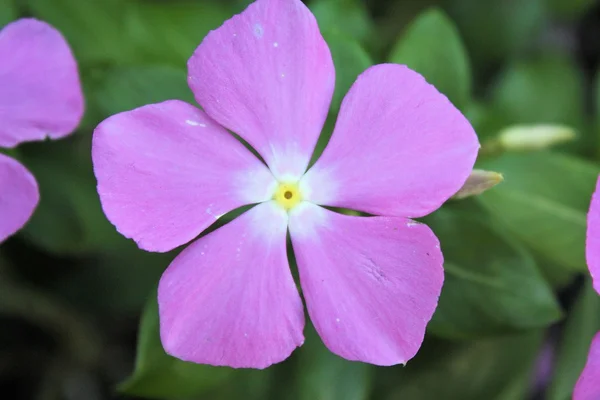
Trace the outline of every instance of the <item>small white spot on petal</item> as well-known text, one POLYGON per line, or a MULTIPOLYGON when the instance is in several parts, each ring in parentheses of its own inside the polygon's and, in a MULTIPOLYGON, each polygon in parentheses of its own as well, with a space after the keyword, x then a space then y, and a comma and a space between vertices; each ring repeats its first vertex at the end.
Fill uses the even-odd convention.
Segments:
POLYGON ((418 225, 419 225, 419 223, 412 221, 408 222, 407 222, 406 226, 408 227, 412 227, 418 225))
POLYGON ((282 72, 281 77, 284 78, 285 76, 284 72, 283 74, 282 72))
POLYGON ((235 33, 232 34, 234 35, 232 36, 237 37, 237 34, 235 33))
POLYGON ((196 121, 191 120, 187 120, 185 121, 188 125, 195 126, 199 125, 200 124, 196 121))
POLYGON ((264 29, 262 25, 260 23, 256 23, 253 28, 253 32, 255 37, 259 38, 259 39, 263 37, 264 33, 264 29))
POLYGON ((246 333, 244 333, 244 337, 248 337, 248 334, 246 333))
POLYGON ((278 47, 278 42, 274 42, 273 45, 274 47, 278 47))
POLYGON ((336 318, 336 322, 339 323, 340 321, 340 319, 338 318, 336 318))

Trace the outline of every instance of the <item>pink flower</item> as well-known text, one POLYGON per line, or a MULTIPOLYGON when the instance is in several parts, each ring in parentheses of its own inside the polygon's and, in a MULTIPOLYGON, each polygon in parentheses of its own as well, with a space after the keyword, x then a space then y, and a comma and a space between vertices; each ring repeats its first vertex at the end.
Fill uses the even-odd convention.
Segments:
MULTIPOLYGON (((593 194, 587 220, 586 256, 589 269, 592 277, 595 290, 600 293, 600 177, 597 183, 595 194, 593 194)), ((574 400, 595 400, 600 399, 600 333, 598 333, 592 341, 587 363, 576 385, 573 397, 574 400)))
MULTIPOLYGON (((0 31, 0 147, 10 148, 27 141, 43 140, 47 137, 55 139, 64 137, 75 129, 83 115, 83 99, 75 60, 66 42, 59 32, 46 23, 33 19, 22 19, 9 24, 0 31)), ((30 218, 39 200, 37 183, 29 171, 17 161, 5 155, 0 154, 0 243, 19 230, 30 218)))
POLYGON ((203 110, 177 100, 147 106, 113 116, 99 125, 93 136, 93 161, 104 212, 122 234, 135 240, 142 249, 166 252, 195 238, 223 214, 246 204, 260 203, 230 223, 190 244, 171 264, 160 280, 158 295, 162 344, 168 353, 183 360, 214 365, 263 368, 286 359, 303 341, 304 314, 302 302, 291 274, 286 253, 286 235, 289 230, 299 270, 302 289, 310 318, 328 349, 344 358, 382 365, 404 363, 418 352, 428 322, 436 307, 443 281, 443 260, 437 239, 428 227, 407 218, 424 216, 436 209, 462 186, 472 169, 479 146, 475 132, 460 112, 420 75, 404 66, 388 64, 370 67, 357 80, 343 102, 333 137, 317 164, 305 172, 327 115, 334 87, 335 72, 330 52, 310 11, 298 0, 259 0, 206 37, 188 62, 190 86, 203 110), (347 216, 328 210, 322 205, 355 209, 378 215, 373 217, 347 216), (226 131, 236 132, 261 154, 266 166, 226 131))

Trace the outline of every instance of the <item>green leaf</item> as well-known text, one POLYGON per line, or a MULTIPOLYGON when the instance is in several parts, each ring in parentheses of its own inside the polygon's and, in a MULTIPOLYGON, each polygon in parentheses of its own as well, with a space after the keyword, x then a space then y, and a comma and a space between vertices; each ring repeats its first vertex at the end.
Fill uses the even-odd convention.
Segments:
POLYGON ((209 31, 218 28, 223 22, 231 17, 230 11, 222 1, 176 1, 162 2, 138 0, 131 2, 130 11, 127 21, 127 36, 134 44, 136 51, 136 61, 144 63, 158 63, 167 62, 183 69, 195 50, 209 31))
POLYGON ((547 152, 525 154, 505 154, 498 158, 484 161, 480 164, 481 168, 489 169, 503 173, 505 178, 504 183, 496 188, 481 195, 478 199, 484 207, 516 237, 541 256, 572 270, 584 270, 586 265, 584 250, 586 223, 586 216, 591 196, 595 187, 598 171, 598 166, 573 157, 547 152))
POLYGON ((373 61, 367 52, 361 46, 358 42, 339 33, 334 31, 322 31, 323 35, 329 46, 335 66, 336 72, 336 85, 331 106, 331 111, 337 113, 344 97, 358 76, 369 67, 373 65, 373 61))
POLYGON ((161 65, 148 65, 144 66, 118 67, 108 71, 95 93, 95 99, 100 110, 106 116, 133 109, 147 104, 156 103, 171 99, 178 99, 195 104, 193 95, 188 86, 186 72, 182 69, 161 65))
POLYGON ((463 108, 470 101, 471 89, 471 80, 469 63, 467 55, 457 30, 451 20, 440 10, 434 8, 423 13, 409 26, 404 34, 396 44, 389 58, 390 62, 404 64, 420 73, 432 84, 443 93, 459 108, 463 108))
POLYGON ((369 396, 372 367, 367 364, 349 361, 341 358, 330 352, 323 344, 313 327, 309 324, 305 330, 306 339, 305 343, 298 351, 297 365, 298 377, 296 391, 299 395, 300 400, 325 399, 330 400, 367 400, 369 396))
POLYGON ((579 129, 583 126, 584 114, 583 102, 585 97, 583 91, 584 86, 581 73, 572 60, 565 55, 547 55, 533 60, 517 62, 507 69, 496 84, 492 93, 492 106, 506 118, 507 123, 514 124, 544 123, 569 125, 579 129))
POLYGON ((538 270, 533 258, 520 246, 492 225, 466 212, 457 212, 447 208, 440 210, 427 219, 427 223, 434 231, 440 240, 444 251, 446 277, 438 308, 429 326, 430 331, 439 336, 462 339, 492 335, 501 332, 507 332, 548 326, 559 319, 562 315, 560 307, 555 299, 551 288, 538 270))
POLYGON ((600 329, 600 298, 593 288, 591 282, 587 281, 567 319, 558 351, 553 375, 553 379, 548 391, 548 400, 565 400, 570 399, 576 382, 585 365, 592 339, 600 329))
MULTIPOLYGON (((454 342, 430 341, 425 344, 415 359, 407 364, 404 369, 399 370, 394 389, 383 399, 433 399, 456 400, 495 400, 506 399, 503 392, 514 384, 530 374, 543 339, 543 331, 535 331, 530 333, 498 337, 461 344, 454 342)), ((519 394, 512 399, 526 399, 527 385, 521 385, 519 394)))
POLYGON ((92 1, 70 0, 25 0, 28 7, 32 12, 34 16, 51 24, 63 34, 72 47, 78 61, 85 63, 96 62, 117 61, 121 62, 130 60, 135 53, 126 33, 126 23, 129 12, 131 1, 113 0, 92 1))
POLYGON ((526 48, 536 40, 544 22, 544 7, 543 0, 495 0, 491 1, 471 0, 449 0, 444 3, 450 16, 456 23, 470 54, 473 64, 477 66, 474 70, 479 74, 485 74, 489 68, 502 61, 513 56, 526 48))
POLYGON ((168 355, 164 351, 160 340, 159 331, 158 308, 155 294, 148 302, 142 316, 139 333, 136 363, 133 375, 119 386, 120 391, 130 395, 154 398, 180 398, 196 396, 206 393, 226 380, 235 370, 223 367, 215 367, 184 362, 168 355))
POLYGON ((40 202, 33 216, 22 232, 31 241, 50 252, 61 254, 78 254, 105 249, 115 250, 115 246, 121 245, 126 241, 107 220, 102 210, 96 189, 96 181, 92 170, 89 141, 82 135, 76 135, 67 139, 53 142, 30 143, 20 147, 20 158, 37 179, 40 192, 40 202))
POLYGON ((13 0, 2 0, 0 3, 0 28, 17 18, 17 11, 16 6, 13 0))
POLYGON ((365 44, 374 30, 373 22, 370 17, 365 2, 358 0, 316 0, 311 3, 311 9, 317 20, 320 28, 325 31, 336 31, 344 35, 352 38, 360 43, 365 44))

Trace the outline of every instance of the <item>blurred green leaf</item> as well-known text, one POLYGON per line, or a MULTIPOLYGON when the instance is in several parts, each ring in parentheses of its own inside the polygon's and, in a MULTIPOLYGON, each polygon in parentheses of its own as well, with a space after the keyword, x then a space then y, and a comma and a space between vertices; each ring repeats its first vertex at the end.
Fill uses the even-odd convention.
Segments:
POLYGON ((323 35, 327 42, 331 51, 336 71, 336 85, 331 106, 331 111, 337 113, 344 97, 358 76, 369 67, 373 65, 373 61, 367 52, 363 49, 359 43, 347 37, 340 33, 332 31, 322 31, 323 35))
MULTIPOLYGON (((531 376, 532 368, 543 339, 543 330, 534 332, 493 338, 462 344, 450 342, 430 342, 424 345, 417 357, 403 369, 398 371, 395 387, 385 399, 399 399, 422 400, 436 399, 453 400, 495 400, 506 399, 503 392, 515 382, 521 382, 524 376, 531 376)), ((512 399, 526 399, 527 385, 521 385, 519 395, 512 399)))
POLYGON ((527 47, 536 40, 545 20, 543 0, 489 0, 485 1, 477 0, 446 0, 445 5, 450 16, 455 22, 464 40, 478 75, 484 75, 490 67, 501 61, 506 60, 527 47))
POLYGON ((227 379, 235 370, 223 367, 215 367, 184 362, 168 355, 164 351, 160 340, 159 331, 158 308, 155 294, 147 303, 142 316, 139 333, 136 363, 133 375, 120 385, 119 390, 126 394, 151 398, 180 398, 196 396, 207 392, 227 379))
POLYGON ((137 61, 145 63, 168 62, 184 70, 188 60, 210 30, 215 29, 232 16, 223 1, 172 1, 164 2, 137 0, 130 2, 130 13, 127 19, 127 36, 135 45, 137 61))
POLYGON ((538 270, 532 257, 516 243, 491 225, 472 215, 473 213, 455 212, 446 208, 440 210, 427 219, 427 223, 434 231, 440 240, 444 252, 446 277, 438 308, 429 326, 429 330, 436 335, 451 338, 473 338, 505 332, 548 326, 559 319, 562 314, 551 288, 538 270))
POLYGON ((311 10, 314 14, 322 31, 327 31, 338 32, 350 37, 363 44, 368 40, 374 29, 373 23, 368 13, 366 3, 360 0, 313 0, 310 5, 311 10))
POLYGON ((107 220, 102 210, 96 190, 96 181, 92 170, 89 144, 83 135, 77 135, 68 139, 54 142, 29 143, 20 148, 20 158, 36 177, 40 192, 40 202, 33 216, 21 233, 37 245, 51 252, 60 254, 64 253, 77 254, 105 249, 114 248, 125 240, 107 220))
POLYGON ((469 63, 467 55, 458 33, 452 21, 440 10, 435 8, 426 11, 419 16, 407 29, 395 46, 389 58, 392 63, 404 64, 420 73, 441 92, 445 94, 458 108, 464 108, 470 99, 471 89, 471 80, 469 63))
POLYGON ((572 391, 579 376, 585 365, 592 339, 600 329, 600 298, 593 288, 589 279, 581 292, 566 322, 556 359, 552 382, 549 388, 548 395, 548 400, 566 400, 571 398, 572 391))
POLYGON ((99 85, 95 93, 95 99, 101 112, 106 116, 133 109, 147 104, 156 103, 171 99, 179 99, 195 105, 194 97, 187 84, 186 72, 182 69, 161 65, 147 65, 145 66, 117 67, 108 71, 99 85))
POLYGON ((477 101, 473 101, 467 105, 467 107, 463 111, 477 133, 480 142, 485 143, 486 139, 495 137, 501 129, 505 128, 507 124, 506 118, 499 113, 498 111, 483 103, 477 101))
POLYGON ((17 18, 17 12, 15 4, 13 0, 2 0, 0 3, 0 28, 17 18))
POLYGON ((31 11, 33 15, 53 25, 64 35, 72 47, 77 59, 80 63, 115 61, 122 62, 130 60, 135 54, 127 35, 125 25, 128 17, 131 1, 113 0, 92 1, 70 0, 25 0, 26 5, 31 11))
POLYGON ((308 324, 305 330, 306 342, 298 351, 297 367, 298 377, 296 390, 301 400, 311 400, 315 399, 330 400, 365 400, 369 398, 372 368, 367 364, 349 361, 334 355, 325 347, 312 325, 308 324))
POLYGON ((503 172, 505 179, 504 183, 478 197, 482 205, 515 236, 540 255, 567 268, 584 271, 586 264, 584 254, 586 216, 591 196, 595 186, 598 172, 598 166, 570 156, 547 152, 523 154, 505 154, 495 159, 486 160, 479 165, 483 168, 503 172))
POLYGON ((592 6, 597 2, 594 0, 546 0, 547 5, 549 9, 554 16, 558 18, 569 20, 574 20, 579 17, 584 13, 592 6))
POLYGON ((563 55, 549 55, 528 61, 521 61, 512 65, 505 71, 496 84, 492 92, 492 106, 505 117, 508 124, 521 124, 540 123, 565 124, 579 129, 582 127, 584 118, 583 114, 584 88, 582 75, 572 60, 563 55))

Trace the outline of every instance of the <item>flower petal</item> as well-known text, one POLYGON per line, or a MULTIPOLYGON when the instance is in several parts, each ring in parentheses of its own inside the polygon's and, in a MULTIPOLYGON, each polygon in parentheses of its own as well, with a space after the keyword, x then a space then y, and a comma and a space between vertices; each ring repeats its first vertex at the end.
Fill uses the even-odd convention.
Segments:
POLYGON ((589 270, 593 280, 595 290, 600 294, 600 178, 599 176, 595 192, 592 197, 590 207, 587 218, 586 258, 589 270))
POLYGON ((573 398, 573 400, 595 400, 600 399, 600 333, 598 333, 593 340, 588 358, 587 363, 575 387, 573 398))
POLYGON ((84 102, 76 62, 66 41, 58 31, 46 23, 33 19, 21 19, 6 26, 0 33, 0 122, 0 147, 12 147, 24 141, 42 140, 46 137, 59 138, 71 133, 78 125, 83 114, 84 102))
POLYGON ((198 102, 212 118, 244 138, 260 153, 279 180, 298 179, 305 171, 328 112, 334 88, 335 72, 329 48, 321 36, 315 18, 300 0, 257 0, 242 13, 225 22, 220 28, 209 33, 188 62, 189 74, 188 80, 198 102))
POLYGON ((290 212, 290 232, 300 274, 302 288, 310 317, 326 346, 334 353, 349 360, 356 360, 379 365, 390 365, 404 363, 415 355, 421 345, 427 324, 436 308, 443 281, 443 259, 437 238, 427 226, 407 219, 395 217, 357 217, 338 214, 306 202, 290 212))
POLYGON ((302 303, 289 269, 286 250, 287 213, 271 201, 257 206, 223 227, 194 242, 175 259, 161 278, 158 295, 162 343, 167 353, 186 361, 214 365, 222 365, 234 367, 264 368, 287 358, 295 348, 303 344, 304 313, 302 303))
POLYGON ((21 164, 15 160, 0 153, 0 243, 24 226, 33 213, 37 205, 39 198, 38 186, 34 178, 28 170, 21 164))
POLYGON ((184 102, 173 100, 147 106, 112 116, 100 124, 94 132, 92 153, 99 194, 105 214, 123 235, 134 239, 141 248, 152 251, 168 251, 191 240, 222 215, 240 206, 270 199, 276 184, 268 169, 237 140, 200 110, 184 102))
POLYGON ((343 101, 339 117, 331 140, 321 157, 302 179, 301 184, 306 199, 319 204, 349 208, 377 214, 410 217, 420 217, 434 210, 460 189, 470 174, 476 158, 479 146, 474 130, 466 119, 447 98, 426 82, 422 76, 404 66, 392 64, 373 66, 359 77, 343 101))

